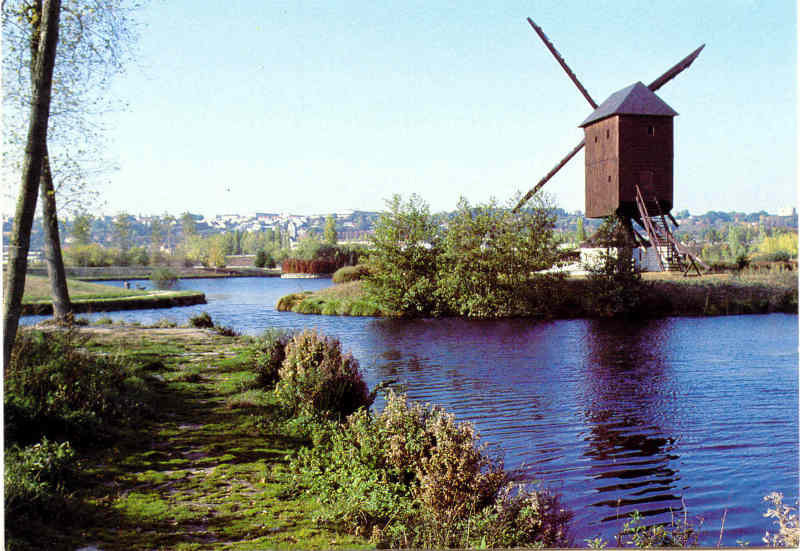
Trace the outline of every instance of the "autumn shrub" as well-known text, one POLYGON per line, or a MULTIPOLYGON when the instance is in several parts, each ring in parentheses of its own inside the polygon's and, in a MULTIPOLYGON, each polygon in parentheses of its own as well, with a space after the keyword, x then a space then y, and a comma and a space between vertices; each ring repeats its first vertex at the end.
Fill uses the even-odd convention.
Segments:
POLYGON ((352 413, 361 407, 368 407, 372 402, 359 369, 358 361, 351 354, 342 354, 340 341, 319 335, 316 331, 307 330, 294 336, 287 345, 285 351, 285 358, 279 372, 279 379, 275 391, 278 401, 290 411, 344 417, 352 413))
POLYGON ((389 392, 384 410, 376 415, 362 408, 340 425, 329 421, 318 426, 313 435, 313 446, 302 450, 291 465, 298 481, 318 497, 321 506, 317 519, 345 526, 350 532, 369 537, 379 546, 428 548, 563 545, 569 543, 566 528, 570 516, 550 493, 523 489, 512 483, 512 476, 504 470, 501 461, 490 457, 470 424, 456 422, 452 415, 439 408, 410 403, 404 397, 389 392))

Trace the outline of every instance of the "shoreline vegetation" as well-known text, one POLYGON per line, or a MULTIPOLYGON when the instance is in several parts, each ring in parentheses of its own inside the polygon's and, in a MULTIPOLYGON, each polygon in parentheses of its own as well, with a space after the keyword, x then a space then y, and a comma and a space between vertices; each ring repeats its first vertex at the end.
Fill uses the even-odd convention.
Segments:
MULTIPOLYGON (((632 287, 612 289, 613 295, 604 297, 597 295, 610 290, 601 288, 602 284, 589 278, 580 276, 542 279, 542 289, 533 296, 530 304, 520 304, 515 317, 563 318, 623 316, 639 318, 677 316, 704 316, 798 312, 798 281, 796 271, 779 272, 756 272, 707 274, 702 277, 683 277, 679 274, 667 273, 645 273, 632 287), (542 296, 542 291, 548 297, 547 301, 533 302, 542 296)), ((279 299, 276 310, 307 314, 394 317, 403 315, 384 310, 370 296, 362 280, 345 282, 314 292, 292 293, 279 299)))
MULTIPOLYGON (((665 525, 646 525, 638 513, 621 520, 614 542, 596 538, 579 543, 568 536, 571 513, 560 505, 559 496, 538 485, 521 485, 479 443, 474 428, 435 406, 416 404, 388 389, 383 411, 368 409, 378 392, 392 381, 367 389, 356 360, 341 350, 338 341, 310 331, 292 335, 270 331, 258 337, 242 337, 219 330, 205 313, 181 328, 142 327, 115 323, 87 327, 42 325, 21 330, 13 357, 5 369, 5 533, 7 549, 76 548, 117 549, 302 549, 562 547, 640 547, 697 545, 698 520, 687 517, 665 525)), ((782 494, 767 495, 767 542, 775 547, 800 544, 796 513, 782 504, 782 494)))
MULTIPOLYGON (((205 294, 197 291, 148 290, 126 289, 76 280, 67 280, 73 313, 118 311, 125 310, 159 308, 167 308, 177 306, 186 306, 206 303, 205 294)), ((22 315, 50 315, 53 308, 48 279, 44 276, 28 275, 22 303, 22 315)))

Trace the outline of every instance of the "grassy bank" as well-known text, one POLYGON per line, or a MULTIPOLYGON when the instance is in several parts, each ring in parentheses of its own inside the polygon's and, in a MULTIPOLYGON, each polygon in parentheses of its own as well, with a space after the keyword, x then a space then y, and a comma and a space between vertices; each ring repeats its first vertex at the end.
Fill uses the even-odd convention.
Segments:
POLYGON ((368 298, 364 292, 360 280, 335 285, 315 292, 294 293, 283 297, 278 301, 276 308, 280 311, 288 311, 306 314, 341 315, 358 316, 380 316, 385 314, 378 305, 368 298))
MULTIPOLYGON (((569 277, 562 280, 552 279, 523 293, 529 303, 520 305, 521 315, 562 318, 628 315, 636 317, 699 316, 770 313, 775 312, 796 313, 798 309, 798 282, 796 272, 710 274, 702 277, 683 277, 679 274, 648 273, 630 287, 608 284, 585 277, 569 277)), ((336 285, 316 292, 296 293, 280 298, 277 310, 308 314, 390 316, 366 295, 361 280, 336 285)))
MULTIPOLYGON (((69 279, 67 283, 73 310, 77 313, 96 311, 108 311, 181 306, 205 303, 205 294, 195 291, 154 291, 129 289, 69 279)), ((52 303, 48 278, 44 276, 27 275, 26 279, 25 292, 22 303, 23 314, 48 314, 52 312, 52 303)))
POLYGON ((103 550, 154 549, 304 549, 369 547, 365 540, 316 524, 312 513, 318 505, 313 498, 299 491, 288 470, 287 458, 308 441, 302 431, 287 423, 271 393, 251 388, 255 375, 247 357, 241 354, 247 345, 245 338, 220 336, 207 329, 146 329, 120 325, 112 328, 85 328, 80 331, 90 339, 81 343, 82 348, 115 359, 121 367, 123 402, 136 407, 128 410, 129 418, 117 415, 100 419, 107 434, 101 442, 72 440, 77 460, 69 473, 58 475, 63 491, 37 510, 23 510, 5 522, 7 549, 77 549, 91 544, 103 550))

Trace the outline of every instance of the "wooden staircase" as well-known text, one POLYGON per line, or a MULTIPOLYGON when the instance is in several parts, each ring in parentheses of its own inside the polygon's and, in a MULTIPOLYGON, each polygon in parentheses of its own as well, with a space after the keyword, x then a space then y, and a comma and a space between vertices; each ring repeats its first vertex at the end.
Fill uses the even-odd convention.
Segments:
POLYGON ((686 275, 693 267, 699 276, 701 274, 697 264, 709 269, 707 265, 699 258, 693 254, 675 238, 657 200, 650 201, 652 213, 648 211, 646 202, 638 186, 636 186, 636 203, 639 216, 639 222, 647 233, 651 246, 655 247, 656 255, 662 271, 679 271, 686 275))

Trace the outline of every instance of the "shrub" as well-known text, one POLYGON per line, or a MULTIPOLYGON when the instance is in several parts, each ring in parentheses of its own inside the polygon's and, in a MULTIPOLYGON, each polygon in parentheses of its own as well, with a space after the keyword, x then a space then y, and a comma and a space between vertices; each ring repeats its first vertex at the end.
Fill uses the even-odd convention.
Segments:
POLYGON ((46 334, 36 331, 27 331, 20 334, 5 370, 5 410, 13 413, 6 420, 6 437, 9 444, 35 441, 44 436, 64 436, 70 438, 93 438, 102 435, 103 422, 127 418, 136 410, 132 397, 127 395, 125 381, 129 374, 121 362, 111 356, 94 356, 81 349, 82 343, 74 329, 46 334))
POLYGON ((333 283, 337 284, 342 283, 359 280, 368 275, 369 271, 368 267, 363 264, 355 266, 345 266, 337 270, 333 275, 333 283))
POLYGON ((177 327, 177 323, 166 318, 161 318, 153 323, 150 327, 157 328, 173 328, 177 327))
POLYGON ((177 285, 178 279, 176 274, 168 268, 164 267, 158 267, 152 270, 150 277, 151 280, 158 289, 168 289, 173 288, 177 285))
POLYGON ((41 442, 24 448, 13 446, 5 450, 5 475, 4 479, 5 493, 4 503, 7 523, 15 524, 16 517, 25 512, 47 511, 64 491, 65 483, 70 477, 74 463, 75 453, 69 442, 55 443, 43 438, 41 442))
POLYGON ((322 506, 318 515, 320 520, 341 524, 354 533, 371 537, 380 546, 438 548, 445 547, 507 547, 569 544, 565 529, 570 515, 560 507, 556 498, 548 493, 525 490, 511 483, 511 476, 503 470, 501 461, 489 458, 470 423, 456 423, 453 416, 440 409, 410 403, 390 391, 384 410, 376 416, 365 409, 354 412, 342 426, 332 422, 320 423, 312 434, 313 447, 303 449, 291 465, 297 479, 319 498, 322 506))
POLYGON ((274 329, 270 329, 256 339, 248 348, 245 353, 246 361, 250 362, 257 375, 256 384, 261 388, 271 387, 276 383, 279 377, 279 370, 286 356, 285 349, 291 337, 290 333, 274 329))
POLYGON ((218 335, 230 337, 234 337, 239 335, 237 331, 233 327, 229 326, 221 326, 214 324, 213 329, 218 335))
POLYGON ((254 265, 259 268, 270 267, 274 266, 275 262, 273 258, 269 255, 262 249, 259 249, 255 256, 254 265))
POLYGON ((293 412, 339 416, 343 417, 352 413, 361 407, 368 407, 372 401, 369 396, 356 359, 349 354, 342 355, 340 341, 318 335, 317 331, 307 330, 294 336, 287 345, 285 352, 286 356, 279 371, 279 379, 275 391, 278 401, 293 412))
POLYGON ((211 328, 215 326, 210 315, 206 312, 203 312, 194 316, 190 317, 188 322, 191 327, 200 328, 211 328))

